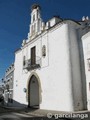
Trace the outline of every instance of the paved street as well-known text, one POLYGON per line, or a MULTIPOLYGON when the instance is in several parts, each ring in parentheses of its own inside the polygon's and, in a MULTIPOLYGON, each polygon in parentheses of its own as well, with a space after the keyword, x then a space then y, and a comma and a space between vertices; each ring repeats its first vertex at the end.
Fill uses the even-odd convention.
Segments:
MULTIPOLYGON (((49 118, 42 116, 44 117, 38 117, 31 115, 24 114, 15 112, 10 112, 12 113, 6 113, 0 114, 0 120, 82 120, 80 119, 74 119, 66 118, 68 119, 62 118, 64 119, 61 118, 56 119, 58 118, 55 119, 54 117, 50 118, 49 118)), ((90 120, 89 118, 87 119, 81 119, 84 120, 90 120)))
MULTIPOLYGON (((22 114, 20 113, 14 113, 16 112, 12 113, 2 114, 0 116, 0 120, 49 120, 45 117, 37 117, 29 115, 22 114)), ((54 120, 53 118, 52 120, 54 120)))
MULTIPOLYGON (((44 115, 38 115, 32 112, 35 110, 29 109, 9 109, 0 107, 0 120, 48 120, 48 118, 43 116, 44 115)), ((53 118, 52 120, 54 120, 53 118)))
POLYGON ((25 109, 14 109, 0 108, 0 120, 82 120, 80 119, 85 120, 90 120, 90 112, 88 111, 84 111, 75 113, 74 117, 71 116, 72 117, 68 116, 70 117, 67 116, 62 118, 60 115, 65 114, 65 115, 69 114, 70 115, 70 113, 68 113, 56 111, 45 110, 35 109, 25 108, 27 109, 23 108, 25 109), (75 115, 80 115, 76 117, 75 116, 75 115), (88 116, 85 116, 86 115, 88 116))
POLYGON ((0 114, 0 120, 20 120, 25 118, 26 119, 30 118, 31 116, 26 115, 18 113, 13 112, 11 113, 6 113, 0 114))
MULTIPOLYGON (((44 117, 37 117, 32 115, 28 115, 20 113, 12 112, 13 113, 9 113, 1 114, 0 116, 0 120, 55 120, 55 118, 50 119, 46 117, 42 116, 44 117)), ((62 120, 67 120, 65 119, 59 119, 62 120)))

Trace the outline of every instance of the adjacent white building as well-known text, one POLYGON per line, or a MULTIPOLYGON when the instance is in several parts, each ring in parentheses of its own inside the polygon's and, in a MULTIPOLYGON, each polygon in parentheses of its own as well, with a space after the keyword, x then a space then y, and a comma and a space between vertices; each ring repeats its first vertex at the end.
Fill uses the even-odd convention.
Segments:
POLYGON ((33 5, 32 7, 31 16, 30 31, 28 34, 28 38, 25 40, 23 40, 22 47, 18 50, 15 53, 14 74, 14 78, 13 105, 16 106, 23 106, 38 107, 42 109, 56 110, 63 111, 76 111, 83 110, 88 108, 90 111, 90 94, 89 96, 90 88, 90 82, 89 78, 90 78, 89 72, 90 68, 90 55, 89 47, 90 47, 89 43, 90 33, 83 32, 87 22, 89 24, 89 20, 83 18, 83 21, 79 22, 77 22, 73 20, 62 20, 62 19, 58 17, 54 17, 51 19, 46 23, 44 23, 41 17, 40 10, 41 10, 39 5, 33 5), (87 61, 89 64, 89 69, 87 69, 87 61), (84 68, 84 58, 85 60, 85 71, 84 68))
POLYGON ((4 104, 7 106, 13 106, 13 89, 14 75, 14 64, 11 64, 11 66, 8 66, 10 67, 6 70, 3 82, 4 82, 4 104))
POLYGON ((89 25, 87 29, 86 27, 85 29, 87 32, 84 31, 82 38, 83 47, 84 57, 85 70, 86 80, 86 84, 87 98, 87 107, 90 111, 90 30, 89 25))

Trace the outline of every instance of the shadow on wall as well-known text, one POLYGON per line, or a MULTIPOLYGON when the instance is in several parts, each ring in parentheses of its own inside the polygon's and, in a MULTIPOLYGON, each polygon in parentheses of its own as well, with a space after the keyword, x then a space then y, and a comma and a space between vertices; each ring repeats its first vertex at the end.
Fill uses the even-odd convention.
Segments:
POLYGON ((24 104, 22 104, 14 100, 9 99, 11 100, 8 99, 8 103, 7 101, 6 103, 3 96, 0 96, 0 105, 4 107, 18 107, 19 108, 28 107, 28 105, 24 104))
POLYGON ((3 107, 9 107, 13 108, 11 107, 18 108, 32 108, 39 109, 39 106, 38 105, 34 106, 30 106, 27 104, 23 104, 16 101, 12 99, 13 100, 9 99, 11 100, 8 99, 8 102, 5 102, 3 95, 1 98, 0 96, 0 105, 3 107))

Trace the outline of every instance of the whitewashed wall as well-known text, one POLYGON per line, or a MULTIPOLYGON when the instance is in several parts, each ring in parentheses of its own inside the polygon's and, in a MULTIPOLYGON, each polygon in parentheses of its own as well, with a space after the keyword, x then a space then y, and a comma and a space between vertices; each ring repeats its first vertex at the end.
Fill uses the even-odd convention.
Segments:
POLYGON ((85 70, 86 77, 86 81, 87 87, 86 85, 87 91, 87 106, 89 111, 90 109, 90 85, 89 87, 90 81, 90 73, 88 64, 88 60, 86 59, 90 58, 90 32, 86 33, 85 36, 84 34, 82 38, 83 46, 84 56, 85 70))
POLYGON ((41 85, 42 92, 41 95, 41 99, 40 108, 43 109, 57 110, 66 111, 82 110, 83 109, 82 96, 82 90, 81 86, 82 86, 81 82, 80 65, 78 46, 77 39, 76 35, 77 36, 74 25, 72 26, 73 23, 69 24, 70 23, 63 23, 48 31, 30 42, 23 50, 19 51, 16 53, 15 62, 15 70, 14 89, 14 99, 22 104, 28 104, 26 101, 26 93, 23 92, 23 88, 27 88, 28 79, 30 76, 32 72, 34 72, 39 76, 41 85), (39 69, 28 72, 25 72, 25 70, 23 70, 23 59, 22 61, 23 55, 27 54, 26 55, 28 60, 30 57, 30 49, 34 46, 36 46, 36 56, 42 57, 41 58, 41 68, 39 69), (46 56, 44 59, 42 56, 42 46, 45 45, 46 45, 46 56), (15 85, 18 84, 18 86, 15 85))

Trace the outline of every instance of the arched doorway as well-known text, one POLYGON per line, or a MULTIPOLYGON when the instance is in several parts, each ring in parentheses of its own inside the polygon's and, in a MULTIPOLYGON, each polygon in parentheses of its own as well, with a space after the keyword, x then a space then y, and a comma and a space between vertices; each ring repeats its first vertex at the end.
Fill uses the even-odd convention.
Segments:
POLYGON ((29 92, 28 98, 29 106, 32 107, 39 107, 39 87, 38 78, 37 80, 36 76, 32 75, 32 77, 30 79, 28 89, 28 94, 29 92))

